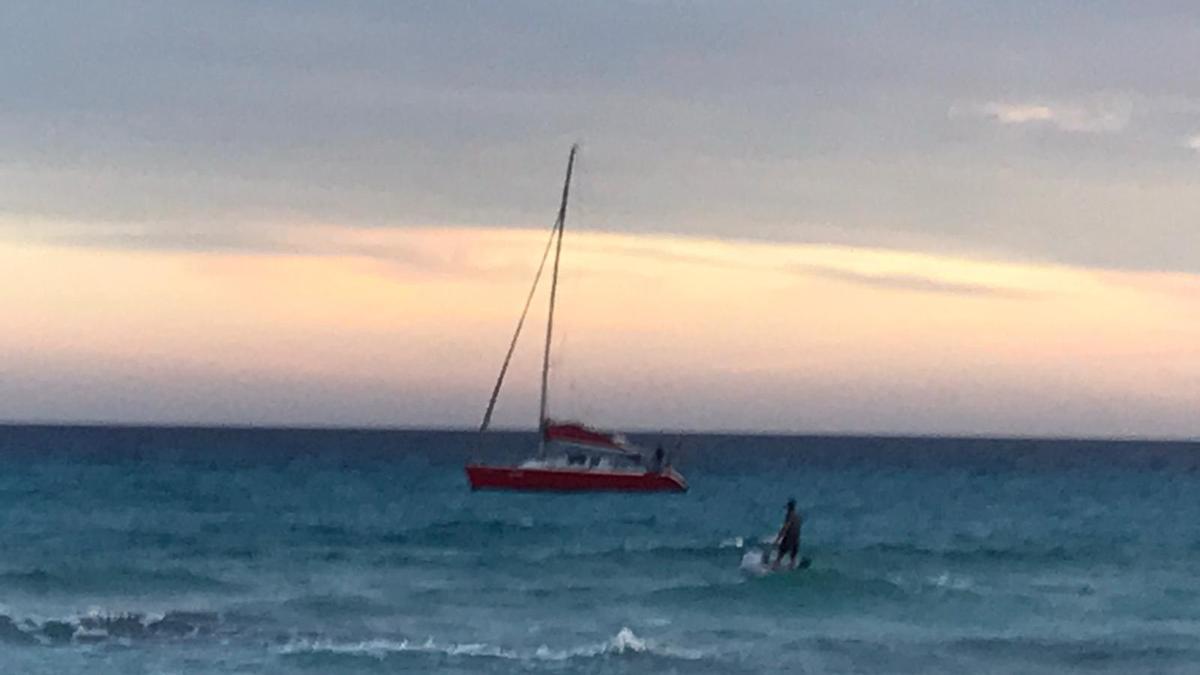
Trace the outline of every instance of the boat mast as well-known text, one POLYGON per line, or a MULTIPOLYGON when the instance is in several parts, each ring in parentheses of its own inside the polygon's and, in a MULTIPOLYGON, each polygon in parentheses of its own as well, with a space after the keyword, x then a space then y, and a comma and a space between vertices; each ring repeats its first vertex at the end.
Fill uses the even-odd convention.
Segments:
POLYGON ((539 420, 538 428, 539 432, 538 457, 545 457, 545 438, 548 398, 548 374, 553 328, 559 265, 568 199, 573 167, 578 146, 573 144, 570 151, 560 206, 555 226, 557 238, 551 285, 542 371, 539 420))

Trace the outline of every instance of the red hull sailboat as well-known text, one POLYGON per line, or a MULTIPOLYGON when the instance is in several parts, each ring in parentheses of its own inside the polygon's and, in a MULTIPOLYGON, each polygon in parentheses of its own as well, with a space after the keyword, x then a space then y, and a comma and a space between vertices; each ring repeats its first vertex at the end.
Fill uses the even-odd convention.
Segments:
POLYGON ((564 454, 559 457, 532 459, 515 466, 490 466, 468 463, 466 470, 472 489, 543 491, 619 491, 642 492, 684 492, 688 487, 684 478, 660 457, 648 461, 640 449, 626 442, 623 437, 594 430, 577 423, 555 423, 547 420, 543 427, 543 445, 565 448, 564 454))
POLYGON ((503 466, 468 463, 465 469, 472 490, 554 491, 563 492, 610 491, 645 492, 682 492, 687 490, 687 482, 666 460, 660 447, 652 457, 625 440, 623 436, 600 431, 575 422, 565 423, 553 422, 547 417, 549 364, 559 265, 570 184, 577 147, 571 147, 558 215, 484 415, 479 431, 481 440, 489 426, 494 408, 516 345, 551 249, 555 250, 542 369, 538 449, 535 457, 516 465, 503 466))
POLYGON ((494 490, 572 492, 605 491, 638 492, 683 492, 688 489, 683 477, 671 468, 662 473, 639 473, 630 471, 578 470, 567 467, 561 468, 503 467, 499 466, 467 465, 466 470, 473 490, 494 490))

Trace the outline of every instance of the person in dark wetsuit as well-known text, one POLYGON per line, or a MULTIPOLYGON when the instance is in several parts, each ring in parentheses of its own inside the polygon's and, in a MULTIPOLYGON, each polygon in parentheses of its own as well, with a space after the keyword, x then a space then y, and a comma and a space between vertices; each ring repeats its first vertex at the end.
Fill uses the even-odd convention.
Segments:
POLYGON ((665 453, 662 444, 659 442, 654 454, 653 471, 656 473, 662 473, 665 467, 665 453))
POLYGON ((787 504, 784 522, 776 538, 777 555, 774 565, 777 569, 782 563, 785 555, 790 557, 789 568, 793 569, 797 566, 802 518, 796 510, 796 503, 794 499, 790 499, 787 504))

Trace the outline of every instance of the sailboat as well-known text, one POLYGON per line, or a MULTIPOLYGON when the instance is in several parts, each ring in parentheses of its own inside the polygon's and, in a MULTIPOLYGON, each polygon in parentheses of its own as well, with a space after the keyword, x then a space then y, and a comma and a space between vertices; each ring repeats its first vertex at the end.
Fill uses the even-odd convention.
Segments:
POLYGON ((577 146, 571 146, 558 214, 487 406, 479 430, 481 443, 489 428, 493 411, 524 323, 552 247, 554 255, 542 365, 538 427, 539 435, 536 455, 522 463, 507 466, 469 463, 464 467, 472 490, 503 490, 581 492, 590 491, 681 492, 688 490, 686 481, 664 458, 661 449, 652 457, 617 433, 602 431, 576 421, 555 421, 548 417, 548 379, 559 269, 569 193, 577 146))

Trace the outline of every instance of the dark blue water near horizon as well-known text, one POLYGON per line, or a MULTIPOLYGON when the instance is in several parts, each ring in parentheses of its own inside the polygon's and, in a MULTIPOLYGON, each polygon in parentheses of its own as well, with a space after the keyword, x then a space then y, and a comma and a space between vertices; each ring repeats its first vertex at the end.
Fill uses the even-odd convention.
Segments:
POLYGON ((1200 443, 817 436, 682 435, 664 437, 693 488, 685 495, 549 495, 470 492, 461 468, 468 457, 507 462, 528 455, 535 437, 527 433, 495 433, 480 450, 469 431, 0 426, 0 673, 386 673, 393 672, 718 673, 799 672, 822 673, 1192 673, 1200 662, 1200 443), (804 548, 815 562, 808 571, 759 578, 742 569, 781 519, 783 502, 794 495, 805 514, 804 548))

